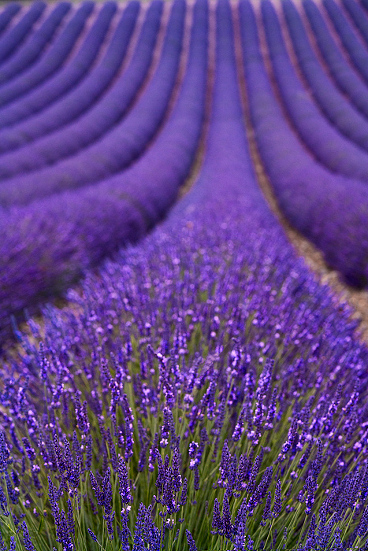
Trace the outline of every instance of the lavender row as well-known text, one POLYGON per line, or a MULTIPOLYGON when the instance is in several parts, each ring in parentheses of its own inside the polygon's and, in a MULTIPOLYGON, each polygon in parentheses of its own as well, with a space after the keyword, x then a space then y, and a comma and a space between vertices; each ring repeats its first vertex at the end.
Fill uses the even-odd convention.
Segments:
POLYGON ((200 209, 207 204, 209 209, 217 210, 217 203, 233 204, 237 200, 244 210, 244 216, 252 216, 252 212, 260 208, 265 210, 272 220, 272 215, 268 210, 256 182, 255 175, 250 157, 243 119, 243 114, 240 97, 236 67, 235 55, 234 34, 231 15, 230 4, 224 0, 217 3, 216 34, 216 67, 212 103, 212 110, 204 158, 199 176, 192 190, 174 208, 170 218, 174 220, 194 210, 197 216, 201 216, 200 209))
POLYGON ((355 32, 340 8, 333 0, 323 0, 323 4, 347 53, 350 60, 366 83, 368 83, 368 53, 366 49, 357 37, 355 32))
MULTIPOLYGON (((129 64, 123 73, 103 97, 84 114, 64 127, 49 134, 28 145, 26 149, 9 153, 1 159, 2 177, 8 177, 19 172, 27 172, 54 163, 60 159, 74 154, 83 148, 96 141, 120 122, 132 104, 136 95, 146 79, 157 40, 163 6, 162 0, 154 0, 149 7, 138 38, 137 44, 129 64)), ((76 88, 76 101, 72 91, 69 97, 65 97, 66 104, 64 109, 63 97, 55 106, 56 113, 45 110, 46 121, 42 120, 42 131, 47 123, 46 130, 56 122, 65 120, 65 113, 74 111, 83 103, 79 102, 79 92, 76 88)), ((3 143, 6 150, 12 147, 13 139, 17 143, 22 137, 17 135, 17 125, 14 129, 15 133, 14 137, 11 129, 1 132, 0 149, 3 143)), ((37 132, 37 118, 35 124, 37 132)), ((82 88, 82 94, 86 91, 82 88)), ((32 125, 32 117, 29 124, 32 125)))
POLYGON ((272 90, 259 49, 257 30, 253 11, 250 4, 244 0, 241 4, 241 13, 242 45, 250 111, 259 151, 282 211, 294 226, 321 249, 327 262, 341 273, 350 284, 361 286, 366 285, 368 280, 368 230, 366 222, 368 207, 368 192, 366 184, 330 173, 312 159, 287 123, 272 90))
POLYGON ((21 7, 19 3, 14 2, 10 2, 12 3, 7 4, 0 14, 0 33, 2 34, 6 29, 14 17, 19 11, 21 7))
POLYGON ((58 97, 68 89, 68 82, 66 78, 69 72, 71 80, 70 86, 76 83, 76 79, 81 78, 88 67, 88 62, 92 63, 96 50, 96 46, 90 33, 88 41, 94 55, 89 55, 86 46, 82 46, 71 63, 59 72, 60 68, 67 59, 84 28, 88 18, 96 5, 92 1, 87 0, 78 9, 72 18, 63 29, 42 58, 28 70, 0 88, 0 121, 1 127, 10 125, 40 109, 58 97), (82 64, 78 71, 78 63, 82 64))
POLYGON ((116 261, 107 263, 97 276, 90 275, 78 291, 69 293, 70 306, 61 311, 48 307, 40 323, 29 319, 28 336, 18 332, 18 350, 3 361, 0 398, 3 529, 4 546, 44 551, 55 545, 65 549, 157 551, 202 551, 291 549, 301 551, 367 548, 368 509, 367 430, 367 348, 358 342, 348 307, 335 307, 327 288, 318 284, 294 252, 260 195, 249 159, 237 87, 230 5, 221 0, 217 6, 216 45, 217 61, 212 115, 204 170, 189 201, 137 247, 121 252, 116 261))
POLYGON ((325 61, 326 65, 337 85, 355 107, 368 118, 368 105, 367 86, 357 73, 346 60, 333 38, 327 25, 318 8, 313 0, 303 0, 303 6, 314 34, 319 49, 325 61))
MULTIPOLYGON (((173 4, 170 20, 167 27, 160 60, 151 81, 132 109, 125 118, 97 141, 85 148, 75 155, 62 160, 56 164, 28 174, 16 176, 5 181, 0 186, 0 205, 6 207, 15 204, 24 205, 38 198, 69 189, 74 189, 99 180, 121 171, 139 157, 157 132, 165 116, 177 77, 182 46, 186 5, 184 0, 178 0, 173 4)), ((20 149, 19 156, 23 155, 20 149)))
POLYGON ((56 7, 35 32, 26 40, 21 48, 6 62, 1 65, 0 70, 0 84, 4 83, 26 69, 35 62, 52 39, 63 19, 71 8, 71 4, 67 2, 59 2, 56 7))
POLYGON ((363 180, 368 182, 368 155, 357 146, 339 133, 332 124, 328 122, 310 98, 297 75, 285 46, 278 18, 272 4, 269 0, 265 0, 262 4, 263 21, 275 78, 285 107, 292 122, 303 141, 315 157, 329 169, 337 173, 363 180))
POLYGON ((149 148, 139 160, 125 171, 94 185, 91 189, 98 194, 115 198, 126 197, 137 207, 144 217, 148 229, 152 228, 166 213, 176 200, 180 186, 184 183, 194 161, 201 133, 205 109, 207 73, 208 21, 208 8, 206 0, 199 0, 195 5, 186 73, 180 88, 180 92, 170 115, 159 134, 149 148))
POLYGON ((301 19, 297 9, 291 0, 287 0, 282 4, 299 66, 302 71, 317 105, 332 124, 340 132, 350 140, 368 152, 368 120, 359 113, 344 96, 338 91, 321 66, 314 52, 310 43, 301 19))
MULTIPOLYGON (((0 297, 2 325, 8 328, 7 321, 11 312, 17 313, 48 295, 62 291, 87 268, 96 264, 105 256, 111 254, 125 243, 138 239, 163 216, 172 203, 190 170, 198 144, 204 115, 207 69, 207 3, 200 0, 195 6, 188 65, 178 99, 169 118, 160 134, 143 157, 127 171, 110 179, 78 191, 56 195, 20 209, 13 209, 10 215, 4 216, 0 227, 1 239, 1 265, 9 264, 9 270, 1 270, 0 297)), ((184 3, 180 0, 173 5, 170 28, 174 31, 182 21, 184 3)), ((172 40, 167 42, 172 48, 172 40)))
POLYGON ((366 12, 362 8, 359 4, 351 0, 343 0, 342 4, 348 13, 353 22, 357 28, 361 37, 362 37, 367 47, 368 43, 368 21, 366 12))
MULTIPOLYGON (((105 54, 97 66, 92 68, 88 74, 81 82, 55 102, 38 113, 23 120, 9 128, 0 131, 0 151, 4 152, 18 148, 63 126, 72 122, 93 106, 106 91, 118 72, 125 57, 131 36, 135 26, 140 6, 139 2, 133 0, 128 5, 124 12, 110 41, 105 54)), ((22 172, 22 166, 20 162, 18 171, 22 172)), ((40 163, 40 156, 33 157, 40 163)), ((149 41, 147 35, 145 41, 149 41)), ((80 119, 77 124, 80 125, 80 119)), ((47 164, 47 158, 44 163, 47 164)))
POLYGON ((46 3, 42 1, 35 1, 30 7, 19 21, 0 38, 0 63, 4 63, 17 49, 32 30, 33 27, 36 22, 41 16, 46 6, 46 3))

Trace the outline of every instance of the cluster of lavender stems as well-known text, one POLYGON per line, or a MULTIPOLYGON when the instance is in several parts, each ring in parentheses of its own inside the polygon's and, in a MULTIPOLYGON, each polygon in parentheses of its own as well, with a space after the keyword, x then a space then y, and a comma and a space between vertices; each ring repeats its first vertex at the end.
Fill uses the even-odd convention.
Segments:
POLYGON ((297 58, 298 65, 309 86, 318 107, 325 115, 336 129, 339 132, 366 151, 368 151, 368 122, 364 116, 358 112, 356 108, 335 86, 333 82, 326 73, 323 66, 316 55, 299 12, 291 1, 287 1, 283 3, 283 10, 288 29, 297 58))
MULTIPOLYGON (((340 133, 341 125, 335 111, 332 123, 328 121, 319 110, 321 100, 319 96, 317 105, 308 96, 292 64, 282 37, 281 28, 275 9, 270 1, 264 1, 261 5, 263 23, 274 74, 283 103, 292 123, 303 142, 319 162, 333 172, 367 182, 368 176, 368 152, 363 150, 355 143, 356 137, 351 131, 349 136, 344 136, 340 133)), ((332 93, 328 99, 331 109, 336 103, 336 97, 332 93)), ((338 114, 343 115, 343 106, 339 105, 338 114)), ((362 132, 366 123, 363 117, 361 124, 362 132)), ((321 88, 328 90, 325 85, 321 88)))
POLYGON ((30 66, 37 61, 38 58, 51 42, 64 18, 71 8, 71 3, 63 1, 58 3, 45 19, 36 31, 27 36, 21 47, 1 66, 0 75, 0 84, 8 80, 13 78, 18 74, 24 71, 30 66))
MULTIPOLYGON (((368 191, 365 183, 351 177, 344 177, 339 174, 334 174, 310 155, 301 135, 297 134, 286 117, 276 95, 266 68, 259 38, 255 12, 250 1, 242 0, 240 4, 240 24, 245 78, 250 115, 259 152, 280 207, 290 222, 322 250, 327 262, 342 273, 345 280, 354 285, 363 287, 367 285, 368 234, 366 220, 368 209, 368 191)), ((260 4, 266 26, 266 20, 276 22, 274 10, 270 2, 266 1, 260 4)), ((324 142, 324 135, 313 131, 308 139, 316 144, 324 142)), ((306 95, 304 114, 310 113, 309 109, 310 103, 306 95)), ((300 94, 295 96, 298 102, 308 92, 300 90, 300 94)), ((309 120, 305 117, 306 123, 314 127, 315 117, 309 120)), ((298 118, 301 123, 303 110, 302 105, 298 118)), ((290 95, 294 96, 292 84, 290 95)), ((323 144, 328 149, 329 141, 323 144)), ((296 104, 293 109, 296 114, 296 104)))
POLYGON ((95 6, 90 0, 86 0, 74 12, 56 39, 37 63, 31 66, 25 71, 3 83, 0 89, 0 109, 2 125, 11 124, 15 121, 11 115, 20 110, 24 115, 36 112, 46 102, 50 103, 59 97, 75 84, 87 72, 95 57, 102 40, 101 29, 108 21, 110 7, 101 18, 105 20, 104 24, 101 20, 93 27, 97 34, 95 38, 89 32, 83 45, 72 58, 71 63, 67 64, 64 71, 62 66, 69 57, 77 41, 83 32, 95 6))
MULTIPOLYGON (((34 106, 32 106, 32 113, 29 117, 23 105, 22 110, 18 110, 19 121, 13 118, 11 126, 5 127, 1 129, 0 149, 2 153, 17 149, 31 141, 46 136, 54 130, 64 126, 78 118, 80 124, 80 116, 92 107, 109 88, 114 78, 116 78, 126 57, 127 51, 140 9, 140 3, 136 0, 131 0, 123 11, 102 58, 98 64, 94 64, 86 77, 58 100, 47 106, 47 95, 43 98, 46 103, 39 112, 34 113, 34 106)), ((149 46, 149 37, 146 36, 147 46, 149 46)), ((42 156, 36 156, 39 163, 42 156)), ((112 32, 109 27, 106 32, 112 32)), ((57 6, 63 6, 62 2, 57 6)))
MULTIPOLYGON (((66 190, 73 189, 104 179, 113 174, 120 172, 140 156, 158 131, 166 113, 178 72, 182 45, 186 6, 184 1, 177 0, 173 4, 170 20, 167 25, 164 42, 159 62, 153 76, 144 92, 124 119, 103 135, 100 139, 85 147, 74 155, 65 158, 54 164, 44 166, 41 170, 24 173, 3 181, 0 187, 0 205, 4 207, 27 204, 39 198, 66 190)), ((13 166, 19 163, 19 157, 25 154, 19 149, 18 158, 10 154, 10 171, 14 170, 13 166)), ((35 152, 31 149, 30 154, 30 171, 32 168, 32 156, 35 152)), ((4 163, 5 168, 3 177, 7 170, 6 159, 4 163)))
MULTIPOLYGON (((97 274, 88 273, 80 288, 68 291, 68 306, 60 310, 53 306, 44 307, 42 319, 29 319, 26 331, 17 330, 18 346, 2 353, 0 387, 0 548, 5 551, 120 551, 261 551, 328 551, 368 549, 368 349, 357 339, 357 322, 351 320, 351 311, 312 276, 302 259, 297 257, 258 188, 248 147, 236 69, 233 17, 229 0, 219 0, 210 26, 215 34, 216 60, 210 121, 201 171, 192 189, 172 210, 167 219, 138 245, 121 250, 114 260, 107 261, 97 274)), ((152 215, 164 208, 164 195, 158 184, 149 189, 152 215)), ((197 126, 186 126, 189 147, 193 147, 199 131, 197 126)), ((197 0, 196 10, 207 18, 207 0, 197 0)), ((188 91, 199 76, 194 69, 187 81, 188 91)))
POLYGON ((0 62, 4 63, 18 49, 32 29, 35 24, 41 16, 46 7, 46 3, 42 1, 35 1, 32 5, 16 24, 9 29, 9 24, 11 20, 16 14, 20 7, 14 11, 14 8, 6 11, 2 17, 2 21, 0 25, 1 32, 5 31, 3 36, 0 39, 0 46, 1 50, 0 57, 0 62))

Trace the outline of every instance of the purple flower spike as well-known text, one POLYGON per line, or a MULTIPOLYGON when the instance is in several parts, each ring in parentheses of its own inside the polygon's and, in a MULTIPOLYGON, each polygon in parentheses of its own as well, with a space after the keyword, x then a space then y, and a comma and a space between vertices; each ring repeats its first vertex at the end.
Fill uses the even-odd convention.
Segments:
POLYGON ((36 549, 32 543, 28 530, 28 528, 26 522, 24 522, 22 523, 22 527, 24 542, 24 546, 27 551, 36 551, 36 549))
POLYGON ((191 533, 189 530, 186 530, 186 535, 189 548, 189 551, 197 551, 197 548, 195 542, 191 533))

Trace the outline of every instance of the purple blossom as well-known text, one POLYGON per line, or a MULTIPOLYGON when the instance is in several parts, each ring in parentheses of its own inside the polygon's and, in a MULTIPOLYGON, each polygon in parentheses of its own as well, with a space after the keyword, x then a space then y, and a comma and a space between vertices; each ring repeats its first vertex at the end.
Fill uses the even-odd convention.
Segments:
POLYGON ((96 536, 90 528, 87 528, 89 534, 93 540, 93 541, 98 542, 98 540, 96 536))
POLYGON ((124 415, 125 429, 125 459, 126 461, 132 456, 133 452, 134 437, 133 436, 133 425, 134 417, 132 413, 132 409, 129 406, 128 399, 125 393, 122 398, 123 405, 122 406, 124 415))
POLYGON ((280 514, 282 510, 281 488, 281 482, 282 481, 278 480, 276 486, 274 500, 273 511, 272 513, 274 518, 277 518, 280 514))
POLYGON ((28 528, 26 522, 23 522, 22 524, 23 538, 24 542, 24 546, 27 551, 36 551, 36 549, 32 543, 28 530, 28 528))
POLYGON ((189 551, 197 551, 197 548, 195 542, 191 533, 189 530, 186 530, 186 535, 189 548, 189 551))
POLYGON ((121 456, 119 456, 118 461, 118 466, 119 490, 121 500, 123 504, 123 511, 130 510, 130 504, 132 500, 132 497, 129 483, 127 466, 121 456))

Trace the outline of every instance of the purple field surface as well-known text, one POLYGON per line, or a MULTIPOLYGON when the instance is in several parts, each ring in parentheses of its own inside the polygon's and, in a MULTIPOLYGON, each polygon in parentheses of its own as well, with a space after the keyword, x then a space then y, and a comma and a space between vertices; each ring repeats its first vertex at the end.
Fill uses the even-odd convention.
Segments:
POLYGON ((0 551, 337 551, 368 550, 368 352, 354 311, 314 274, 289 241, 290 226, 322 252, 325 271, 336 270, 346 291, 350 286, 366 297, 368 286, 368 0, 301 0, 200 0, 104 1, 11 3, 0 8, 0 551))

